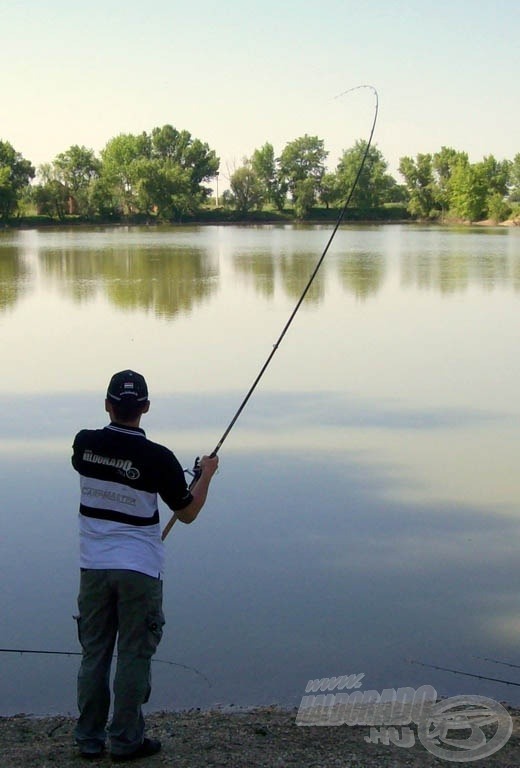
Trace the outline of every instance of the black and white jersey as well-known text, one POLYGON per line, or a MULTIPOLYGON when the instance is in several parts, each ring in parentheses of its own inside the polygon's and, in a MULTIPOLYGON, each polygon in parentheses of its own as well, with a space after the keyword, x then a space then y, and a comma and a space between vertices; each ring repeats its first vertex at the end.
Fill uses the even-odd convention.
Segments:
POLYGON ((144 431, 139 428, 130 428, 113 423, 102 429, 81 431, 76 435, 73 446, 72 464, 80 476, 80 564, 81 568, 134 570, 156 577, 163 575, 164 555, 159 520, 158 495, 174 512, 185 508, 192 500, 181 466, 173 453, 165 447, 147 439, 144 431))

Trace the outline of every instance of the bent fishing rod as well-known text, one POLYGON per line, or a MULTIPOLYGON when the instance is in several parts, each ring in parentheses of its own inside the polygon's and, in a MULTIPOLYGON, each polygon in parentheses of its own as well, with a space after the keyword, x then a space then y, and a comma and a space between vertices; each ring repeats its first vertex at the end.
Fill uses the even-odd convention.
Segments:
MULTIPOLYGON (((351 92, 362 89, 371 89, 375 98, 373 118, 369 137, 358 169, 345 201, 340 211, 325 247, 313 270, 303 291, 273 347, 271 351, 228 425, 209 457, 216 456, 258 385, 293 321, 309 290, 325 258, 348 209, 365 164, 372 142, 378 116, 379 102, 377 89, 370 85, 359 85, 341 93, 335 98, 340 98, 351 92)), ((164 540, 177 520, 177 516, 175 512, 165 527, 161 539, 164 540)), ((194 485, 200 475, 197 458, 192 472, 193 480, 190 487, 194 485)))

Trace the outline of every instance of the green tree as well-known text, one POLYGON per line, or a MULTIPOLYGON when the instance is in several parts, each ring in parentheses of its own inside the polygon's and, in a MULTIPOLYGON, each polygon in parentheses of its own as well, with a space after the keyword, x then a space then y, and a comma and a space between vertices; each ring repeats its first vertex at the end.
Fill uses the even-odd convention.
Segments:
POLYGON ((273 205, 279 210, 283 210, 285 204, 287 192, 287 183, 280 178, 277 162, 272 144, 267 142, 260 148, 255 150, 251 159, 251 167, 264 189, 264 199, 273 205))
POLYGON ((255 150, 251 158, 251 167, 258 179, 263 185, 265 189, 265 197, 270 200, 271 194, 271 190, 275 187, 277 179, 277 168, 275 155, 273 145, 267 142, 260 148, 255 150))
POLYGON ((488 192, 483 164, 471 164, 461 159, 453 169, 449 183, 450 195, 450 209, 457 216, 468 221, 477 221, 485 218, 487 212, 486 201, 488 192))
POLYGON ((260 207, 263 200, 264 188, 250 164, 246 163, 232 174, 230 178, 230 187, 233 198, 233 203, 237 211, 242 215, 260 207))
POLYGON ((328 209, 330 205, 334 205, 340 198, 340 189, 338 177, 336 173, 325 173, 322 178, 320 188, 320 192, 319 196, 320 200, 326 207, 328 209))
POLYGON ((405 184, 399 184, 394 177, 390 177, 391 180, 387 194, 387 198, 386 202, 390 203, 407 204, 409 201, 409 196, 408 191, 405 184))
POLYGON ((298 181, 293 194, 295 215, 299 219, 304 219, 308 217, 315 202, 316 194, 316 182, 312 177, 308 177, 298 181))
POLYGON ((142 159, 137 161, 135 170, 137 179, 136 188, 136 197, 138 205, 140 211, 155 215, 159 218, 169 220, 174 219, 180 221, 185 215, 195 212, 201 202, 200 195, 193 192, 191 175, 190 171, 168 161, 162 162, 156 158, 151 159, 142 159))
POLYGON ((9 142, 0 141, 0 219, 6 220, 16 211, 20 200, 35 175, 35 169, 28 160, 24 159, 21 153, 17 152, 9 142))
POLYGON ((432 162, 435 180, 434 181, 434 193, 435 203, 438 208, 443 215, 450 209, 450 182, 453 171, 458 163, 468 163, 468 156, 465 152, 460 152, 450 147, 442 146, 440 151, 434 154, 432 162))
POLYGON ((498 222, 506 220, 511 211, 510 205, 506 202, 509 192, 512 162, 507 160, 500 161, 496 160, 493 155, 485 156, 481 163, 477 164, 483 178, 483 182, 486 188, 485 217, 498 222))
POLYGON ((101 162, 95 156, 94 151, 83 146, 73 145, 65 152, 58 155, 54 161, 56 177, 67 189, 71 198, 72 207, 81 215, 91 215, 93 209, 91 195, 94 180, 98 178, 101 170, 101 162))
POLYGON ((412 216, 417 216, 421 218, 428 218, 434 210, 434 180, 433 175, 432 154, 418 154, 415 159, 407 156, 401 158, 399 164, 399 171, 405 180, 406 187, 409 195, 408 210, 412 216))
POLYGON ((211 192, 203 184, 218 173, 219 159, 206 143, 192 137, 188 131, 179 131, 171 125, 153 128, 151 135, 144 133, 138 136, 123 134, 110 140, 102 153, 102 169, 100 183, 95 187, 98 204, 102 203, 125 215, 144 213, 170 219, 179 219, 186 214, 195 212, 211 192))
POLYGON ((145 157, 134 160, 132 172, 135 179, 134 189, 136 206, 139 211, 151 215, 157 213, 161 216, 165 215, 168 204, 170 188, 163 172, 163 163, 157 159, 145 157))
POLYGON ((350 193, 359 174, 359 177, 352 196, 352 206, 362 211, 377 207, 390 200, 393 188, 397 186, 395 179, 387 173, 388 165, 381 152, 376 146, 370 146, 367 153, 367 140, 358 140, 352 148, 344 151, 337 167, 339 197, 344 201, 350 193), (366 152, 366 160, 362 162, 366 152))
POLYGON ((89 200, 91 208, 94 212, 106 217, 118 216, 120 212, 120 199, 116 189, 107 177, 101 171, 101 175, 91 182, 89 193, 89 200))
POLYGON ((137 199, 138 169, 138 160, 151 158, 151 144, 149 136, 144 132, 139 135, 121 134, 111 139, 101 153, 102 163, 101 176, 103 183, 98 189, 104 190, 110 198, 106 200, 107 204, 111 205, 115 212, 127 215, 138 212, 139 208, 137 199))
MULTIPOLYGON (((316 136, 310 136, 306 134, 288 143, 283 150, 279 159, 280 178, 285 181, 294 201, 296 201, 297 188, 300 183, 308 179, 312 181, 313 196, 317 196, 322 178, 325 172, 325 163, 328 153, 324 148, 324 142, 316 136)), ((307 183, 305 196, 308 197, 308 190, 311 185, 307 183)), ((300 184, 300 196, 302 188, 300 184)))
POLYGON ((69 211, 70 194, 68 189, 65 185, 58 177, 55 165, 51 163, 41 165, 38 169, 38 175, 41 179, 41 183, 35 186, 32 192, 32 198, 39 214, 43 214, 63 220, 69 211))
POLYGON ((151 136, 152 158, 157 158, 163 161, 167 167, 171 169, 177 167, 188 174, 192 192, 195 196, 208 197, 211 191, 202 187, 202 183, 214 178, 219 169, 219 159, 214 150, 210 149, 209 145, 198 139, 194 139, 187 130, 179 131, 171 125, 153 128, 151 136))
POLYGON ((487 217, 496 223, 504 221, 509 217, 512 211, 512 207, 502 194, 496 192, 487 196, 486 204, 487 206, 487 217))
POLYGON ((520 153, 517 153, 511 162, 510 171, 510 190, 509 199, 513 202, 520 202, 520 153))
POLYGON ((481 170, 483 178, 487 188, 488 196, 497 193, 504 197, 508 194, 512 162, 507 160, 501 161, 497 161, 493 155, 485 156, 482 162, 477 164, 481 170))

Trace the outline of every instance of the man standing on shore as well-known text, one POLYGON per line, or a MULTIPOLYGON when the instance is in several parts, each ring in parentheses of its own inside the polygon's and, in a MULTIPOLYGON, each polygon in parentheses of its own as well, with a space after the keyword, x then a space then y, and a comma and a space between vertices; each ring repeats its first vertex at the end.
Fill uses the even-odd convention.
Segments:
POLYGON ((153 755, 161 749, 161 742, 146 738, 142 706, 150 696, 150 663, 161 638, 164 619, 162 608, 162 580, 164 556, 157 501, 158 494, 183 523, 191 523, 204 505, 211 479, 218 466, 218 458, 204 456, 200 463, 201 474, 191 488, 187 486, 182 468, 173 453, 165 447, 149 441, 140 426, 141 416, 149 411, 148 389, 143 375, 130 370, 115 373, 109 384, 105 402, 111 423, 103 429, 79 431, 74 440, 72 464, 80 476, 80 577, 78 631, 83 653, 78 678, 78 699, 79 715, 75 735, 82 757, 95 759, 104 752, 110 701, 109 679, 111 663, 117 636, 117 663, 114 681, 114 710, 109 729, 111 756, 115 763, 153 755))

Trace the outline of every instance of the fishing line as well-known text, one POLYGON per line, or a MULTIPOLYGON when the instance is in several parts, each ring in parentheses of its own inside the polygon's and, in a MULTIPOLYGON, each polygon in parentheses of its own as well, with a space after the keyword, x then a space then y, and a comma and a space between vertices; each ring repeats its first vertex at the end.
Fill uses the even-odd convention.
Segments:
POLYGON ((375 103, 373 121, 368 141, 358 170, 354 181, 344 204, 339 214, 327 243, 300 297, 265 362, 216 446, 210 456, 216 456, 222 445, 236 422, 261 379, 294 319, 310 288, 322 264, 348 208, 360 177, 370 148, 376 124, 378 111, 378 95, 376 89, 369 85, 361 85, 350 89, 334 98, 340 98, 350 92, 364 88, 368 88, 372 90, 375 96, 375 103))
MULTIPOLYGON (((48 655, 69 656, 82 656, 82 652, 66 651, 40 650, 26 649, 0 648, 0 653, 22 654, 48 655)), ((208 686, 212 688, 212 684, 205 674, 196 668, 184 664, 162 659, 152 658, 152 662, 165 664, 167 665, 179 667, 194 673, 204 679, 208 686)), ((114 654, 113 658, 117 658, 117 654, 114 654)))
MULTIPOLYGON (((368 89, 373 92, 375 100, 372 124, 368 140, 354 180, 339 214, 323 251, 313 270, 303 291, 266 360, 260 370, 221 437, 210 455, 211 457, 215 457, 244 409, 264 374, 294 319, 310 288, 327 254, 337 232, 344 218, 351 201, 365 164, 372 142, 378 115, 379 103, 378 92, 372 85, 364 84, 348 89, 334 98, 338 99, 352 92, 362 89, 368 89)), ((177 518, 175 513, 162 533, 162 540, 166 538, 177 518)), ((193 473, 196 480, 197 474, 197 461, 193 473)))

